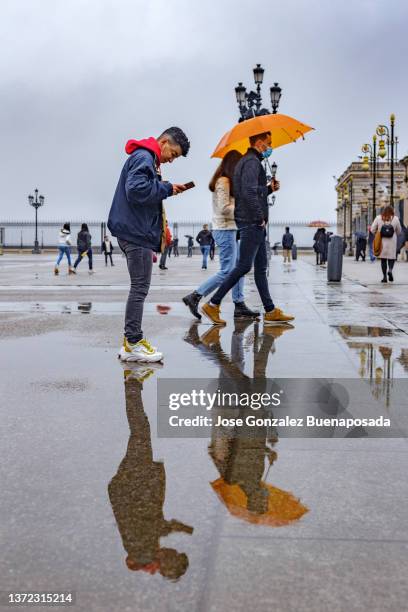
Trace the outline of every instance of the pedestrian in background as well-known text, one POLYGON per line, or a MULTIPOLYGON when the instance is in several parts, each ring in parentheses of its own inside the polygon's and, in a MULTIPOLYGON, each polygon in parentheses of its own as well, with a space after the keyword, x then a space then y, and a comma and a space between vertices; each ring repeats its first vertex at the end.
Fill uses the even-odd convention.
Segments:
POLYGON ((72 268, 70 247, 72 243, 71 240, 71 236, 70 223, 65 223, 59 233, 58 243, 58 257, 55 265, 54 272, 55 276, 59 274, 59 265, 64 255, 67 257, 68 265, 68 274, 76 274, 72 268))
POLYGON ((186 238, 187 236, 187 257, 192 257, 193 253, 194 241, 193 237, 189 235, 185 235, 186 238))
POLYGON ((202 230, 197 234, 196 240, 200 246, 200 249, 203 257, 202 262, 202 269, 207 269, 207 262, 210 251, 211 243, 213 239, 212 233, 208 228, 208 224, 204 224, 202 230))
POLYGON ((282 238, 282 245, 283 251, 284 263, 290 263, 291 261, 291 250, 294 243, 294 238, 292 234, 289 227, 285 227, 285 232, 282 238))
POLYGON ((328 246, 329 238, 326 232, 325 228, 319 228, 314 236, 314 244, 313 248, 316 254, 316 265, 320 265, 323 266, 327 262, 328 246))
MULTIPOLYGON (((201 315, 198 311, 198 306, 202 297, 208 295, 218 288, 228 275, 235 267, 238 259, 239 245, 237 241, 237 228, 234 217, 235 204, 233 186, 233 178, 236 166, 242 156, 238 151, 233 150, 227 153, 217 168, 209 184, 209 189, 212 193, 212 203, 213 215, 212 219, 213 237, 218 248, 220 265, 219 271, 201 284, 196 290, 182 298, 185 304, 196 318, 201 319, 201 315)), ((256 318, 261 313, 249 309, 244 302, 244 277, 241 277, 232 290, 232 297, 235 305, 234 312, 234 318, 256 318)))
POLYGON ((365 261, 366 256, 367 240, 366 235, 362 232, 356 232, 356 261, 359 261, 360 256, 362 259, 362 261, 365 261))
POLYGON ((178 248, 179 240, 177 237, 173 239, 173 251, 174 257, 178 257, 179 255, 179 250, 178 248))
POLYGON ((109 265, 108 264, 108 257, 109 257, 111 265, 112 266, 114 266, 113 262, 112 255, 114 248, 110 240, 109 236, 106 235, 102 244, 102 252, 104 253, 105 259, 105 266, 109 265))
POLYGON ((402 232, 401 226, 398 217, 394 214, 394 210, 392 206, 388 205, 384 209, 381 214, 375 218, 370 231, 375 235, 379 232, 381 239, 381 250, 379 255, 383 277, 381 282, 385 283, 394 281, 393 273, 393 269, 396 258, 397 248, 397 238, 402 232))
POLYGON ((83 258, 87 254, 88 260, 89 274, 93 274, 93 262, 91 242, 91 235, 88 227, 86 223, 81 224, 81 229, 77 236, 77 243, 78 255, 76 260, 74 264, 74 271, 76 269, 83 258))

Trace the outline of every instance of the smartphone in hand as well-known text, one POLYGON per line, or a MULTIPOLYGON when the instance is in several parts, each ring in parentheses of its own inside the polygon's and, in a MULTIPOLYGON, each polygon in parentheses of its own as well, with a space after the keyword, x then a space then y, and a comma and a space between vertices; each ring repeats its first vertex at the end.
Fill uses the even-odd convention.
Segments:
POLYGON ((192 181, 189 182, 184 184, 184 189, 187 190, 195 187, 195 183, 192 181))

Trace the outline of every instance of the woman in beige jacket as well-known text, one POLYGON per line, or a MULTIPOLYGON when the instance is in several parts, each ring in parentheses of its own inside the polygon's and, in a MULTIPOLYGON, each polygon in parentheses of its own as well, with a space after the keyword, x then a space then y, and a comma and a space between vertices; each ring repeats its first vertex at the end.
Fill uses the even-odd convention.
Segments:
MULTIPOLYGON (((242 156, 237 150, 228 152, 216 170, 209 184, 209 188, 212 193, 213 216, 212 221, 212 233, 219 252, 220 264, 220 269, 217 273, 206 280, 193 292, 182 298, 185 304, 196 318, 201 319, 201 315, 198 311, 198 305, 202 297, 208 295, 218 288, 235 266, 238 256, 237 227, 235 223, 234 214, 235 203, 233 189, 233 177, 236 165, 242 156)), ((250 310, 245 304, 243 291, 244 283, 243 276, 232 289, 232 297, 235 304, 234 318, 256 318, 260 312, 250 310)))
POLYGON ((382 244, 380 256, 381 262, 381 266, 383 274, 383 278, 381 282, 386 283, 389 281, 393 283, 393 269, 396 258, 397 244, 397 236, 402 232, 399 218, 395 216, 393 207, 389 206, 386 206, 381 214, 376 217, 371 227, 371 231, 374 235, 378 232, 380 232, 382 239, 382 244), (388 267, 388 274, 387 271, 387 265, 388 267))

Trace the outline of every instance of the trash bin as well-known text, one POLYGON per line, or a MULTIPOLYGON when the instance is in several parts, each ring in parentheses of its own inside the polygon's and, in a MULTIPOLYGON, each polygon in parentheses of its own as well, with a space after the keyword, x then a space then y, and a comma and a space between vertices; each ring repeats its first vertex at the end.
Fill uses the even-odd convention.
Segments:
POLYGON ((331 239, 328 245, 327 279, 328 282, 340 282, 342 275, 343 251, 343 241, 342 237, 338 236, 331 236, 331 239))
POLYGON ((292 257, 293 260, 297 260, 297 248, 296 244, 293 244, 291 251, 292 257))

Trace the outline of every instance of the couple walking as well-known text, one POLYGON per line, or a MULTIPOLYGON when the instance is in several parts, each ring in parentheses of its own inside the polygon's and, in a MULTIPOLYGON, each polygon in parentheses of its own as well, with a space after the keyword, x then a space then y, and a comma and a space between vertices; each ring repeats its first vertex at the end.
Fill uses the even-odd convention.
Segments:
MULTIPOLYGON (((112 235, 117 237, 120 248, 126 256, 131 285, 126 307, 124 340, 118 356, 124 361, 161 361, 164 355, 144 337, 142 329, 143 308, 150 286, 152 270, 152 251, 159 252, 165 249, 165 232, 166 224, 163 202, 166 198, 180 194, 186 189, 185 185, 161 181, 161 164, 170 163, 180 156, 188 154, 190 144, 184 132, 179 127, 170 127, 157 138, 128 141, 125 149, 129 156, 122 170, 109 215, 108 226, 112 235)), ((287 322, 294 319, 274 306, 267 283, 266 225, 268 218, 268 194, 279 188, 279 183, 273 180, 269 187, 261 161, 272 153, 270 132, 251 137, 248 151, 228 174, 222 170, 214 183, 215 211, 228 220, 227 226, 219 229, 229 232, 218 237, 222 267, 218 282, 218 289, 209 302, 203 306, 203 311, 212 323, 225 324, 220 315, 220 305, 224 296, 255 266, 255 281, 265 309, 264 322, 268 324, 287 322), (235 204, 229 191, 227 211, 217 207, 218 197, 222 183, 225 191, 232 186, 235 204), (240 233, 240 255, 236 260, 236 227, 229 224, 233 218, 240 233)), ((253 318, 257 313, 248 310, 248 314, 253 318)), ((238 303, 243 309, 243 298, 238 303)), ((234 294, 240 300, 240 294, 234 294)))
POLYGON ((59 275, 59 266, 65 254, 68 262, 68 270, 69 274, 76 274, 76 270, 83 257, 87 256, 88 258, 89 274, 93 274, 92 252, 91 243, 91 235, 87 224, 83 223, 80 231, 77 236, 77 245, 78 255, 73 267, 71 263, 71 248, 72 243, 70 223, 65 223, 59 233, 58 257, 54 269, 54 274, 59 275))
POLYGON ((268 184, 262 161, 272 153, 270 131, 250 137, 250 146, 246 154, 242 156, 238 151, 232 150, 226 155, 216 171, 209 185, 209 189, 213 192, 213 237, 219 250, 220 262, 220 271, 205 281, 192 293, 185 296, 183 300, 195 317, 201 320, 201 315, 198 309, 201 299, 216 290, 209 301, 201 307, 201 311, 213 324, 225 325, 226 321, 221 318, 220 307, 223 299, 231 289, 234 303, 234 318, 256 318, 261 314, 247 307, 244 300, 244 278, 254 265, 255 282, 265 311, 264 324, 273 324, 292 321, 294 317, 284 314, 281 309, 275 307, 269 291, 267 272, 266 228, 269 209, 267 198, 269 194, 279 189, 279 182, 274 179, 268 184), (239 241, 236 240, 239 231, 239 241))

